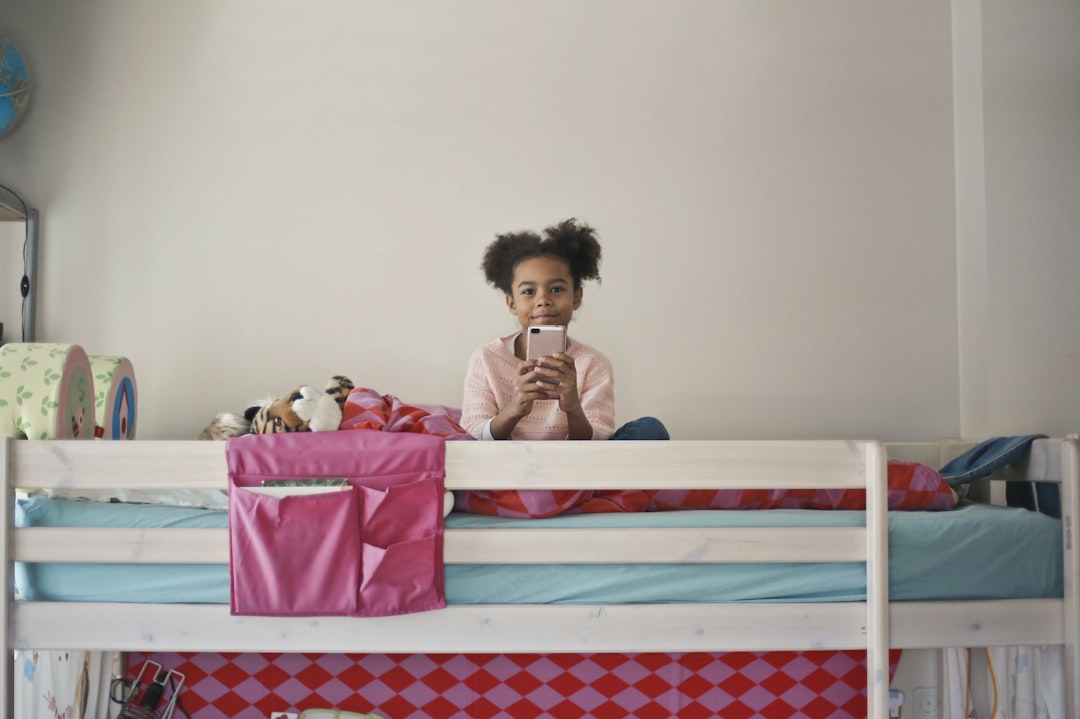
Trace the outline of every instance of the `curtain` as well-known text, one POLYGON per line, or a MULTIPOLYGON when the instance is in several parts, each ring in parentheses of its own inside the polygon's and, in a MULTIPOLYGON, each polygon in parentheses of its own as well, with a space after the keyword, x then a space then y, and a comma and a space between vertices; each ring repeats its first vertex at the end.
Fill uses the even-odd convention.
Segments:
POLYGON ((108 652, 98 652, 55 650, 50 651, 16 650, 15 655, 15 715, 21 719, 106 719, 109 715, 109 689, 112 675, 114 655, 108 652))
POLYGON ((1025 647, 951 648, 942 650, 943 690, 943 719, 1068 719, 1064 712, 1064 655, 1062 646, 1025 647))

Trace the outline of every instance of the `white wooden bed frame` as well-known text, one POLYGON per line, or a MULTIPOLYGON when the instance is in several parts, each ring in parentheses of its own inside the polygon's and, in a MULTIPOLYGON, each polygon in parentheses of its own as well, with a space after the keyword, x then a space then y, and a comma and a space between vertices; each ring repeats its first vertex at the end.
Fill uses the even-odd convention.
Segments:
POLYGON ((972 444, 942 442, 889 445, 871 441, 469 442, 446 443, 447 489, 714 488, 742 489, 867 487, 866 527, 766 529, 706 529, 446 530, 446 563, 633 562, 867 562, 866 602, 775 604, 507 605, 454 605, 442 610, 387 618, 283 618, 232 616, 227 605, 18 602, 13 595, 12 562, 228 563, 228 535, 226 529, 102 529, 14 528, 14 491, 60 488, 225 489, 227 476, 223 443, 188 441, 2 441, 0 466, 6 490, 0 496, 8 526, 0 538, 8 596, 0 611, 6 649, 0 662, 0 709, 6 719, 13 718, 14 649, 80 649, 110 651, 172 651, 360 653, 655 652, 866 649, 869 718, 888 717, 888 650, 952 646, 1065 645, 1067 715, 1080 717, 1078 648, 1080 560, 1072 542, 1078 499, 1080 456, 1076 437, 1036 441, 1029 459, 1005 472, 1014 478, 1062 483, 1065 599, 928 602, 888 602, 886 458, 920 460, 936 466, 972 444))

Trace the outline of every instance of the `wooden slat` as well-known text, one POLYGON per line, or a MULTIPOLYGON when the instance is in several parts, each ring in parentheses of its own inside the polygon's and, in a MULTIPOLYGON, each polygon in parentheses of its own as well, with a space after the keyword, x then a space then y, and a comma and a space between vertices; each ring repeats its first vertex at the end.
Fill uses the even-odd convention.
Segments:
MULTIPOLYGON (((663 651, 751 651, 864 647, 865 603, 819 604, 628 605, 609 607, 572 605, 504 606, 452 606, 442 610, 374 620, 336 617, 282 620, 262 617, 232 617, 225 605, 151 605, 81 603, 15 602, 9 648, 65 649, 74 646, 96 650, 187 651, 281 651, 283 646, 298 652, 402 652, 663 651)), ((903 649, 924 649, 945 646, 996 646, 1062 643, 1062 601, 1053 599, 893 603, 890 624, 891 647, 903 649)))
POLYGON ((508 479, 518 488, 567 489, 598 488, 661 488, 688 489, 759 488, 777 489, 856 488, 865 487, 864 444, 851 442, 779 442, 684 441, 640 442, 477 442, 447 443, 446 478, 448 488, 507 489, 508 479))
MULTIPOLYGON (((509 489, 665 488, 682 489, 756 488, 781 489, 857 488, 865 486, 864 443, 833 441, 761 441, 753 442, 697 441, 645 442, 448 442, 446 446, 446 484, 449 489, 509 489)), ((225 489, 227 472, 223 442, 172 441, 96 442, 60 440, 45 442, 12 442, 14 486, 27 490, 51 488, 225 489)))
POLYGON ((225 489, 227 473, 223 443, 206 441, 149 441, 107 442, 69 440, 53 440, 41 442, 11 441, 14 487, 27 490, 56 488, 65 489, 225 489))
MULTIPOLYGON (((819 527, 815 528, 724 528, 570 529, 447 529, 444 538, 444 561, 449 564, 628 563, 865 562, 865 529, 858 527, 819 527)), ((211 528, 69 528, 31 527, 14 530, 13 557, 16 561, 39 562, 228 564, 228 530, 211 528)))
POLYGON ((232 616, 224 605, 142 605, 29 602, 16 604, 14 631, 9 645, 14 648, 61 649, 73 646, 93 650, 275 652, 287 647, 290 652, 433 653, 512 652, 764 651, 769 650, 866 648, 862 620, 866 606, 860 603, 763 605, 759 604, 644 605, 585 606, 579 605, 529 605, 451 606, 442 610, 374 619, 335 617, 282 619, 278 618, 232 616))
POLYGON ((947 439, 933 441, 909 442, 892 442, 886 443, 886 448, 889 459, 903 461, 910 461, 919 462, 931 467, 942 467, 950 460, 975 446, 975 442, 963 440, 947 439))
POLYGON ((1027 599, 1015 600, 932 602, 893 602, 890 613, 891 643, 894 648, 914 649, 1023 645, 1053 645, 1062 643, 1063 602, 1059 599, 1027 599))

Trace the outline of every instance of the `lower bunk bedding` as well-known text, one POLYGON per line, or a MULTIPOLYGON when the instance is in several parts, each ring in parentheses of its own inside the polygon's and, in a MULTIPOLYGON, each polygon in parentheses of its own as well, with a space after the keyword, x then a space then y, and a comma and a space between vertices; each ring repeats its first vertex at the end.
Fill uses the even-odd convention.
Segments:
MULTIPOLYGON (((183 666, 206 685, 187 700, 196 718, 264 716, 271 710, 330 704, 355 711, 378 711, 388 718, 476 716, 887 716, 887 686, 902 648, 1018 643, 1069 643, 1075 616, 1071 550, 1063 551, 1061 522, 1026 510, 967 503, 949 512, 885 511, 884 456, 876 443, 675 443, 637 449, 639 462, 599 481, 599 487, 646 486, 682 452, 694 469, 674 469, 673 487, 760 486, 817 487, 839 467, 851 475, 838 486, 866 488, 868 510, 687 511, 574 515, 525 520, 452 513, 445 519, 445 610, 382 619, 222 617, 230 596, 226 510, 146 504, 95 502, 34 496, 17 501, 14 579, 23 598, 13 615, 12 648, 57 647, 64 630, 77 647, 128 650, 133 668, 149 657, 165 666, 183 666), (106 542, 108 558, 98 561, 84 551, 77 562, 36 546, 35 530, 54 527, 136 530, 106 542), (539 530, 567 544, 548 560, 490 548, 494 544, 530 547, 539 530), (150 542, 151 528, 206 531, 179 556, 162 546, 178 534, 150 542), (645 543, 630 541, 638 532, 671 547, 652 560, 645 543), (802 538, 823 550, 821 561, 808 560, 796 546, 802 538), (771 536, 785 534, 785 551, 771 548, 771 536), (47 607, 72 606, 66 620, 47 607), (84 622, 107 622, 92 630, 84 622)), ((447 487, 490 489, 512 476, 519 486, 557 489, 580 486, 612 457, 559 456, 570 448, 496 448, 480 472, 471 446, 467 481, 448 456, 447 487)), ((213 450, 159 442, 122 472, 128 486, 146 487, 147 456, 191 459, 178 484, 201 489, 223 485, 222 467, 213 450)), ((71 475, 91 477, 91 488, 114 482, 82 468, 99 462, 68 446, 45 462, 65 467, 60 479, 19 484, 19 461, 8 487, 58 484, 69 489, 71 475)), ((73 532, 60 539, 106 537, 73 532)))

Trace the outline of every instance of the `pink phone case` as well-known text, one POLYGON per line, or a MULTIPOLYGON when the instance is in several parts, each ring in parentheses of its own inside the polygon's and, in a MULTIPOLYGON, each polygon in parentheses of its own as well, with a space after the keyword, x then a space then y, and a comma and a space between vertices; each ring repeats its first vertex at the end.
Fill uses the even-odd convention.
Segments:
POLYGON ((551 357, 557 352, 566 352, 566 327, 558 325, 541 325, 527 328, 527 359, 535 359, 541 357, 551 357))

